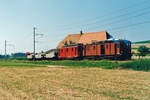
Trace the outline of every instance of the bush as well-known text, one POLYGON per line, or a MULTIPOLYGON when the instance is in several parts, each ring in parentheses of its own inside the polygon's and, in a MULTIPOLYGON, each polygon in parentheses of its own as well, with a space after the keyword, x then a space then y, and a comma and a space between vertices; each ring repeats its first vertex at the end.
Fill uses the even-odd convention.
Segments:
POLYGON ((134 61, 121 64, 120 67, 125 68, 130 68, 134 70, 138 70, 149 71, 150 69, 150 60, 146 59, 142 59, 144 60, 136 60, 134 61))
POLYGON ((145 46, 141 46, 138 48, 139 56, 143 56, 142 57, 147 55, 149 52, 149 48, 148 48, 145 46))

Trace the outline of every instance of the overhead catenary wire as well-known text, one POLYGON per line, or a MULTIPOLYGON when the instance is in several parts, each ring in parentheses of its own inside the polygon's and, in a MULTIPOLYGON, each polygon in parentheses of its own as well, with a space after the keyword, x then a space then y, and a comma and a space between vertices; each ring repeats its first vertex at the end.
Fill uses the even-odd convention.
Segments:
POLYGON ((136 23, 131 24, 118 27, 111 28, 110 30, 119 30, 124 28, 133 27, 139 25, 146 24, 150 23, 150 20, 146 21, 144 21, 136 23))
MULTIPOLYGON (((118 27, 116 27, 108 28, 108 31, 113 31, 114 33, 113 32, 114 36, 112 37, 117 37, 118 38, 121 34, 125 34, 123 35, 127 34, 124 32, 129 30, 128 29, 128 28, 132 28, 132 30, 136 30, 135 29, 137 30, 137 27, 136 26, 148 24, 150 24, 150 20, 146 20, 148 21, 144 21, 131 24, 125 25, 118 27), (134 28, 133 29, 133 27, 134 27, 134 28), (115 33, 115 31, 116 31, 116 32, 115 33), (122 33, 122 32, 123 32, 124 33, 122 33)), ((127 32, 127 33, 128 33, 129 32, 127 32)))
MULTIPOLYGON (((150 13, 147 12, 150 12, 150 11, 146 12, 139 13, 140 11, 149 10, 150 9, 150 5, 149 7, 147 7, 133 11, 123 14, 109 18, 104 19, 100 21, 95 22, 90 24, 86 24, 82 27, 87 26, 101 23, 105 22, 103 23, 108 22, 107 24, 103 24, 100 26, 104 26, 109 25, 114 23, 118 23, 119 22, 120 23, 122 21, 126 21, 125 19, 132 18, 142 16, 150 13), (124 16, 128 16, 130 17, 124 18, 123 19, 123 20, 122 19, 118 20, 119 18, 126 17, 124 16), (109 22, 108 23, 109 20, 113 20, 116 19, 119 21, 113 21, 109 22), (134 15, 132 17, 132 14, 135 14, 138 13, 140 14, 134 15), (131 17, 129 16, 131 15, 131 17)), ((129 19, 129 20, 130 20, 131 19, 129 19)), ((98 25, 97 24, 97 26, 98 26, 98 25)))
MULTIPOLYGON (((108 23, 100 25, 95 26, 97 27, 92 27, 88 28, 89 30, 92 29, 100 28, 105 26, 110 25, 121 23, 125 21, 130 20, 134 18, 135 18, 149 14, 150 14, 150 10, 148 11, 146 11, 135 15, 124 18, 118 20, 112 21, 108 23)), ((150 8, 150 7, 149 6, 149 8, 150 8)))
MULTIPOLYGON (((116 27, 108 29, 110 31, 117 31, 115 30, 119 31, 118 30, 120 31, 118 34, 118 35, 122 35, 121 34, 120 32, 123 32, 120 30, 133 27, 140 25, 149 24, 150 22, 150 20, 146 20, 148 21, 144 21, 131 24, 118 27, 116 27)), ((117 34, 116 34, 116 35, 117 35, 117 34)))
MULTIPOLYGON (((111 20, 120 17, 129 15, 131 13, 131 14, 141 10, 140 11, 146 9, 146 8, 144 8, 139 10, 132 11, 128 13, 126 11, 125 14, 121 14, 122 15, 114 16, 113 18, 105 18, 105 19, 101 20, 103 18, 108 14, 105 15, 100 17, 100 20, 97 21, 94 21, 98 19, 96 19, 89 23, 86 23, 86 24, 80 24, 81 25, 73 26, 74 24, 70 25, 71 27, 66 28, 64 30, 71 30, 71 29, 74 29, 75 27, 78 27, 78 28, 82 26, 93 25, 101 22, 101 23, 106 21, 111 20)), ((141 3, 147 3, 149 0, 145 0, 145 1, 139 2, 136 4, 118 10, 119 10, 115 11, 112 12, 112 14, 116 13, 116 12, 118 13, 119 11, 124 11, 125 10, 125 11, 131 8, 137 7, 137 5, 141 5, 141 3)), ((111 13, 108 13, 110 15, 111 13)), ((87 20, 86 22, 88 22, 87 20)), ((99 18, 98 18, 99 19, 99 18)))
MULTIPOLYGON (((89 25, 87 24, 88 22, 84 24, 83 23, 83 28, 82 26, 81 28, 82 25, 81 25, 77 26, 77 28, 70 26, 73 28, 67 28, 64 30, 66 34, 67 32, 65 31, 69 31, 69 30, 73 32, 75 31, 73 30, 78 30, 82 28, 84 30, 85 25, 86 26, 90 26, 88 28, 86 27, 88 31, 89 30, 92 29, 101 28, 100 25, 98 25, 96 24, 101 24, 101 26, 104 25, 102 26, 107 26, 105 27, 109 29, 106 30, 110 30, 112 31, 126 29, 130 27, 135 27, 139 25, 146 24, 150 23, 146 21, 144 21, 132 24, 130 23, 127 25, 122 24, 122 26, 116 27, 112 26, 114 27, 111 26, 111 28, 108 28, 109 25, 111 25, 109 24, 114 25, 118 23, 121 23, 125 21, 130 20, 134 18, 136 19, 137 18, 141 16, 148 15, 149 13, 150 12, 146 10, 149 10, 150 6, 146 7, 144 5, 144 9, 142 6, 142 8, 134 9, 129 10, 131 9, 124 9, 124 11, 127 11, 123 13, 123 14, 116 11, 117 13, 117 15, 113 14, 115 15, 113 18, 111 17, 104 19, 103 20, 104 21, 100 20, 101 21, 97 21, 97 19, 96 20, 97 22, 95 23, 94 24, 95 20, 91 23, 94 23, 92 24, 90 23, 89 25), (95 24, 97 25, 97 27, 93 26, 95 27, 91 27, 91 25, 94 25, 95 24), (106 23, 104 23, 102 22, 107 22, 109 23, 104 24, 106 23), (114 19, 117 19, 115 22, 114 19)), ((146 2, 150 0, 148 0, 144 0, 146 1, 142 3, 146 3, 149 4, 146 2)), ((137 8, 136 4, 134 7, 130 7, 132 8, 136 7, 137 8)), ((144 4, 140 3, 138 4, 142 5, 144 4)), ((58 29, 57 31, 59 31, 58 29)), ((62 30, 61 31, 62 33, 62 30)))
MULTIPOLYGON (((143 12, 139 12, 136 14, 135 12, 134 15, 128 17, 122 18, 121 19, 112 21, 106 24, 98 25, 96 26, 98 27, 92 27, 88 28, 88 30, 93 29, 100 28, 105 26, 110 25, 121 23, 125 21, 130 20, 133 18, 137 18, 141 16, 143 16, 149 14, 150 14, 149 12, 150 12, 150 11, 145 11, 143 12)), ((150 7, 147 7, 143 9, 140 10, 143 10, 147 8, 149 8, 150 8, 150 7)), ((149 10, 150 9, 148 9, 148 10, 149 10)))

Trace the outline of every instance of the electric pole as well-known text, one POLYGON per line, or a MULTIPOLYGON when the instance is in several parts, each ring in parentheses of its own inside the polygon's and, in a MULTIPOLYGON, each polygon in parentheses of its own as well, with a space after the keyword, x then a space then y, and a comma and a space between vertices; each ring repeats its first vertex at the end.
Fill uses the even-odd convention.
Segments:
POLYGON ((35 60, 35 38, 36 32, 35 34, 36 27, 34 27, 33 30, 33 60, 35 60))
POLYGON ((35 60, 36 48, 36 36, 40 35, 43 36, 43 34, 37 34, 36 31, 37 28, 35 27, 33 27, 33 60, 35 60))
POLYGON ((7 55, 7 41, 5 39, 5 58, 7 55))

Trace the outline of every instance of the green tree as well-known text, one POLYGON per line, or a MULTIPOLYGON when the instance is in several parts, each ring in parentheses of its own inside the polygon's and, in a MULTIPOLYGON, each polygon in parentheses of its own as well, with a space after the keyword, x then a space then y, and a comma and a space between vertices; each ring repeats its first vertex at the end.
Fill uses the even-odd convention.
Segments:
POLYGON ((142 57, 147 55, 149 52, 149 48, 148 48, 145 46, 140 46, 138 49, 139 55, 138 53, 139 57, 142 56, 142 57))

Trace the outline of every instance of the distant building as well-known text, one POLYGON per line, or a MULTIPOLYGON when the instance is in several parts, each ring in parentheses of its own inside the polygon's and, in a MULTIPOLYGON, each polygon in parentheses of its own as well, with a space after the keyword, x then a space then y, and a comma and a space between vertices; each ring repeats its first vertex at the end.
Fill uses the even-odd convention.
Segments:
POLYGON ((103 41, 109 39, 113 37, 106 31, 96 32, 88 32, 84 33, 81 31, 80 33, 76 34, 71 34, 64 38, 65 39, 61 41, 56 48, 60 48, 64 46, 64 45, 75 44, 81 43, 84 44, 89 44, 93 42, 103 41))

